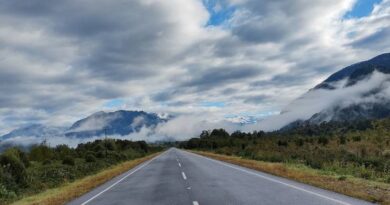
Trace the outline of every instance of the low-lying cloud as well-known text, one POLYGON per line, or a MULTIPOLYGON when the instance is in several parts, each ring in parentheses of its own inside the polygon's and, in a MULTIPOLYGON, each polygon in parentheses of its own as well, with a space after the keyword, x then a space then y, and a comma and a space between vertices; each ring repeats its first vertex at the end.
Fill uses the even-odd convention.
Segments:
MULTIPOLYGON (((281 114, 264 119, 259 123, 257 128, 263 130, 275 130, 297 120, 306 120, 313 116, 314 114, 322 112, 332 112, 332 109, 336 106, 339 108, 345 108, 354 105, 369 103, 379 103, 390 102, 390 75, 378 72, 374 72, 372 75, 361 81, 351 86, 344 86, 347 84, 347 80, 337 81, 331 85, 336 88, 331 90, 325 89, 314 89, 305 94, 288 105, 281 114)), ((333 113, 329 113, 331 117, 333 113)))
MULTIPOLYGON (((375 5, 372 13, 360 18, 344 18, 345 14, 351 11, 360 0, 324 0, 302 1, 280 0, 216 0, 234 11, 217 25, 209 24, 214 15, 207 10, 208 1, 196 0, 123 0, 119 1, 101 0, 66 1, 54 2, 43 0, 0 0, 0 133, 4 134, 13 129, 32 123, 66 127, 84 116, 103 110, 141 110, 158 113, 167 113, 179 116, 203 116, 178 128, 186 137, 193 136, 195 128, 209 129, 202 121, 212 114, 222 123, 227 115, 242 116, 260 116, 266 113, 277 113, 290 102, 324 79, 328 75, 343 67, 389 51, 390 47, 390 0, 383 0, 375 5), (205 108, 201 102, 222 102, 227 106, 216 108, 205 108), (120 105, 107 107, 105 103, 119 99, 123 101, 120 105)), ((168 124, 163 128, 158 128, 162 134, 179 136, 179 130, 175 133, 173 125, 168 124)), ((103 123, 85 124, 84 130, 100 128, 103 123)), ((277 126, 275 122, 265 126, 258 125, 252 129, 266 129, 277 126)), ((296 113, 291 115, 291 119, 311 115, 296 113)), ((223 123, 214 126, 231 126, 223 123)))

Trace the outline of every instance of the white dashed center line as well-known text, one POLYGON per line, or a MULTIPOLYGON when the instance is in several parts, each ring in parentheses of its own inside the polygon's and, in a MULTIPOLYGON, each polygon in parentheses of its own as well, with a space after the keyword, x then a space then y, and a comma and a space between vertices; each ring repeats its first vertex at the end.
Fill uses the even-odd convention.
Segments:
POLYGON ((187 178, 184 172, 182 172, 183 179, 186 180, 187 178))
POLYGON ((178 166, 181 167, 181 163, 178 163, 178 166))
POLYGON ((200 204, 196 201, 193 201, 193 205, 198 205, 200 204))

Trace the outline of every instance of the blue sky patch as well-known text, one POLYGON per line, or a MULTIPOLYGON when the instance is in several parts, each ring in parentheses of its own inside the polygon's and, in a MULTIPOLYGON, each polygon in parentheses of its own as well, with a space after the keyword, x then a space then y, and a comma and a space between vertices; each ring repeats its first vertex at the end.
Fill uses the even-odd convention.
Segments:
POLYGON ((203 107, 224 107, 226 106, 225 102, 212 102, 206 101, 208 102, 202 102, 200 105, 203 107))
POLYGON ((226 21, 230 19, 233 15, 236 9, 234 6, 230 6, 225 0, 203 0, 203 3, 206 8, 210 14, 210 17, 206 25, 207 26, 217 26, 222 24, 226 21))
POLYGON ((359 18, 370 15, 374 7, 374 5, 379 3, 383 0, 357 0, 357 1, 351 11, 347 12, 344 17, 345 18, 359 18))
POLYGON ((110 100, 104 104, 104 107, 107 108, 116 108, 121 106, 126 102, 122 99, 112 99, 114 100, 110 100))

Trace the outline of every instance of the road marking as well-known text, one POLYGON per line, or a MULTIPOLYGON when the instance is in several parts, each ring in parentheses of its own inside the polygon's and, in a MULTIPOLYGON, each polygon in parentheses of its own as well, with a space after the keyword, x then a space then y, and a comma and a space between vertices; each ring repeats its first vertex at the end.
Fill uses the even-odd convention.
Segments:
POLYGON ((105 189, 92 197, 86 201, 81 204, 81 205, 85 205, 90 202, 94 199, 110 189, 128 177, 136 172, 149 164, 156 159, 167 153, 168 152, 164 152, 164 153, 157 156, 143 164, 128 174, 126 175, 122 178, 117 181, 116 182, 105 189))
POLYGON ((260 174, 243 169, 226 163, 216 160, 206 157, 189 152, 185 152, 195 156, 203 158, 220 164, 224 166, 232 168, 258 177, 274 182, 302 191, 310 194, 315 195, 319 197, 333 201, 340 204, 347 205, 352 205, 352 204, 342 201, 323 195, 318 193, 301 188, 297 186, 280 181, 276 179, 271 178, 260 174))
POLYGON ((200 204, 196 201, 193 201, 193 205, 198 205, 200 204))
POLYGON ((178 163, 178 166, 181 167, 181 163, 178 163))
POLYGON ((183 179, 186 180, 187 178, 184 172, 182 172, 183 179))

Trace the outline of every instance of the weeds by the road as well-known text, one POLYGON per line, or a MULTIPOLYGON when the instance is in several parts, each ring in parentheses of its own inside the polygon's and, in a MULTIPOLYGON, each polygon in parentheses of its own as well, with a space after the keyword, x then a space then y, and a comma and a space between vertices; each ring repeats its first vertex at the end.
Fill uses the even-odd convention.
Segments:
POLYGON ((58 188, 50 189, 36 195, 28 197, 14 203, 12 205, 60 205, 70 201, 86 193, 96 187, 119 175, 136 166, 154 157, 160 153, 156 153, 145 157, 121 163, 105 170, 94 175, 88 176, 84 178, 71 183, 66 184, 58 188))

